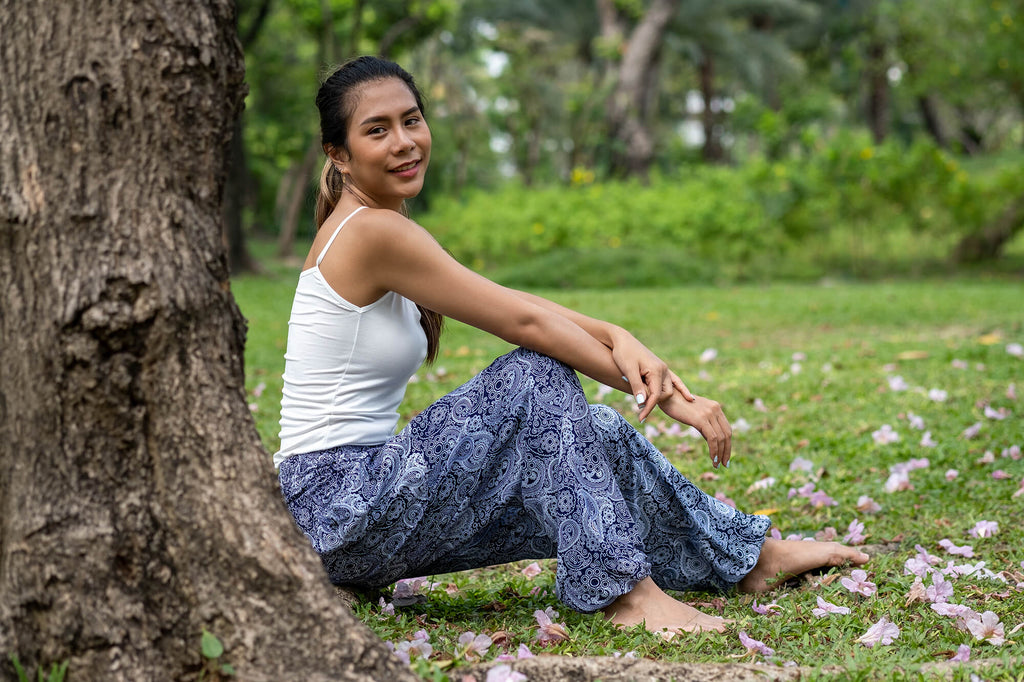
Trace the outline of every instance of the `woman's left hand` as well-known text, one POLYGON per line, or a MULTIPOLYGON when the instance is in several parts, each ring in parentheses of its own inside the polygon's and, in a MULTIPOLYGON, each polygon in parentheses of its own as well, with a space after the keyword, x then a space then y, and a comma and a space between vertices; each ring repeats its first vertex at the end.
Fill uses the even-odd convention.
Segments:
POLYGON ((677 390, 687 401, 694 402, 694 397, 679 377, 669 368, 667 364, 631 335, 624 331, 613 340, 612 357, 629 387, 640 409, 638 416, 640 421, 644 421, 659 403, 670 398, 677 390))

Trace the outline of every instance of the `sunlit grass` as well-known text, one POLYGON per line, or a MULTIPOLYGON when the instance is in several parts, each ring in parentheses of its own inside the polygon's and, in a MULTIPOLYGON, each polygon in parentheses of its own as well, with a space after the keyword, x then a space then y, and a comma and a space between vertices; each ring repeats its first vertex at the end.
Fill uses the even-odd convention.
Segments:
MULTIPOLYGON (((1021 630, 1001 647, 978 641, 921 602, 905 604, 913 578, 902 570, 916 543, 957 564, 986 561, 986 567, 1009 577, 1008 582, 963 577, 954 581, 954 602, 998 613, 1008 632, 1024 620, 1024 593, 1017 586, 1024 558, 1024 496, 1012 497, 1024 478, 1024 461, 999 456, 1013 445, 1024 446, 1020 400, 1008 396, 1024 390, 1024 359, 1007 353, 1007 344, 1024 342, 1023 285, 1010 281, 956 280, 725 288, 696 287, 613 291, 539 291, 559 302, 628 327, 671 364, 695 392, 718 399, 735 425, 745 420, 750 430, 735 433, 733 464, 728 471, 711 469, 703 442, 655 432, 670 425, 658 413, 643 426, 676 466, 711 494, 721 493, 746 510, 769 509, 781 534, 812 534, 833 526, 841 537, 855 518, 865 523, 868 543, 887 546, 866 568, 880 590, 874 598, 853 597, 835 579, 837 572, 766 596, 760 603, 776 599, 783 612, 771 618, 753 613, 749 595, 686 594, 683 598, 737 621, 735 626, 776 650, 769 663, 795 662, 826 673, 840 665, 854 678, 875 679, 911 674, 923 664, 948 659, 961 643, 972 645, 972 659, 1003 659, 984 679, 1013 679, 1022 665, 1021 630), (892 645, 867 648, 854 642, 883 615, 898 625, 902 634, 892 645), (892 465, 927 456, 929 466, 909 473, 913 489, 886 494, 883 488, 892 465), (810 481, 836 499, 836 506, 814 508, 788 491, 810 481), (819 619, 810 614, 818 596, 853 609, 850 615, 819 619), (975 558, 949 556, 936 544, 943 538, 974 546, 975 558), (999 533, 977 540, 965 534, 978 520, 998 521, 999 533), (922 432, 909 427, 909 412, 921 417, 938 446, 921 447, 922 432), (871 434, 887 423, 901 436, 896 443, 877 445, 871 434), (866 515, 853 509, 861 495, 871 495, 883 509, 866 515), (814 463, 812 474, 789 469, 797 455, 814 463), (984 406, 1010 410, 1002 421, 984 416, 984 406), (771 475, 776 485, 755 491, 750 485, 771 475), (888 379, 899 375, 910 388, 892 391, 888 379), (948 392, 944 403, 928 398, 932 387, 948 392), (700 363, 700 354, 710 347, 718 352, 714 361, 700 363), (966 439, 963 431, 980 421, 978 436, 966 439), (994 454, 994 463, 979 463, 987 450, 994 454), (959 477, 947 481, 948 469, 958 469, 959 477), (1006 479, 992 477, 997 469, 1007 472, 1006 479)), ((492 646, 485 660, 525 642, 534 652, 585 655, 635 654, 665 660, 726 662, 750 659, 735 634, 679 637, 668 643, 644 632, 615 630, 597 617, 571 613, 554 599, 552 562, 532 581, 521 574, 522 563, 430 578, 458 589, 451 595, 438 586, 421 602, 383 615, 375 598, 356 605, 356 614, 386 641, 402 641, 421 629, 428 631, 435 655, 416 669, 436 675, 453 659, 462 632, 505 633, 503 648, 492 646), (544 649, 535 644, 534 609, 557 608, 572 638, 544 649)), ((250 327, 246 353, 247 385, 261 437, 270 452, 275 451, 283 349, 296 269, 280 267, 266 276, 236 278, 232 287, 250 327)), ((401 409, 405 420, 477 372, 510 346, 464 325, 449 322, 439 362, 420 371, 401 409)), ((612 393, 602 399, 633 419, 626 397, 612 393)), ((596 400, 600 386, 584 378, 584 389, 596 400)), ((967 679, 968 664, 953 679, 967 679)))

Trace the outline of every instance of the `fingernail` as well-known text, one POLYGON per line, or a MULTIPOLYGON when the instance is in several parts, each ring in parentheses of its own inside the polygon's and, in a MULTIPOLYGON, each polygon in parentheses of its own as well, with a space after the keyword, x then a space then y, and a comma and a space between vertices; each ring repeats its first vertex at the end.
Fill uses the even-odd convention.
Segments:
POLYGON ((646 398, 645 394, 642 392, 638 392, 635 397, 637 404, 641 406, 645 404, 646 398))
POLYGON ((729 468, 731 459, 730 461, 726 461, 725 464, 726 468, 729 468))
POLYGON ((719 463, 718 457, 716 455, 713 459, 713 463, 716 468, 718 467, 719 463))

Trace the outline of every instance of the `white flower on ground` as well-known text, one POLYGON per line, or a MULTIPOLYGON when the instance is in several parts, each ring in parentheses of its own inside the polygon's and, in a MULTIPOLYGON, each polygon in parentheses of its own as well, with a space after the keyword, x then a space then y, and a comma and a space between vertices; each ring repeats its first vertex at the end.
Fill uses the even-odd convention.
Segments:
POLYGON ((883 616, 880 620, 869 628, 867 632, 859 638, 856 641, 870 648, 876 644, 889 645, 900 636, 900 628, 883 616))
POLYGON ((925 433, 923 434, 919 444, 923 447, 935 447, 938 443, 933 439, 930 431, 925 431, 925 433))
POLYGON ((959 471, 955 469, 950 469, 945 472, 945 477, 947 481, 952 481, 956 479, 959 475, 959 471))
POLYGON ((983 411, 986 418, 997 420, 1002 420, 1009 416, 1010 412, 1005 407, 997 409, 993 408, 990 406, 985 406, 983 411))
POLYGON ((813 462, 797 455, 792 461, 789 468, 790 471, 803 471, 807 473, 812 473, 814 466, 813 462))
POLYGON ((945 402, 948 397, 947 391, 938 388, 934 388, 929 390, 928 395, 929 399, 936 402, 945 402))
POLYGON ((707 348, 700 354, 699 360, 701 363, 705 363, 710 362, 716 359, 718 355, 718 351, 713 348, 707 348))
POLYGON ((900 439, 898 432, 894 431, 889 424, 883 424, 881 428, 871 433, 875 443, 883 445, 899 441, 900 439))
POLYGON ((393 603, 387 603, 382 596, 378 603, 381 613, 387 615, 395 616, 395 608, 393 603))
POLYGON ((564 623, 555 623, 554 620, 558 618, 559 614, 550 607, 543 611, 535 610, 534 615, 539 627, 536 639, 539 643, 544 644, 568 640, 569 636, 565 627, 564 623))
POLYGON ((909 479, 909 474, 906 472, 892 472, 884 485, 885 492, 892 493, 899 491, 908 490, 912 488, 909 479))
POLYGON ((948 660, 952 662, 969 662, 971 650, 969 645, 961 644, 958 648, 956 653, 948 660))
POLYGON ((768 604, 763 605, 759 605, 756 599, 752 603, 751 609, 756 613, 762 615, 771 616, 781 612, 783 608, 774 601, 768 604))
POLYGON ((851 592, 860 594, 866 597, 872 596, 877 590, 876 584, 867 580, 867 574, 865 570, 860 569, 856 569, 851 572, 850 577, 845 577, 841 579, 841 584, 851 592))
POLYGON ((924 430, 925 426, 923 418, 911 412, 910 411, 907 415, 908 422, 910 427, 916 430, 924 430))
POLYGON ((962 437, 966 439, 972 439, 978 435, 982 428, 982 422, 977 422, 972 425, 966 428, 961 434, 962 437))
POLYGON ((999 527, 997 522, 983 520, 977 522, 967 533, 973 537, 980 538, 985 538, 990 537, 999 531, 999 527))
POLYGON ((1024 357, 1024 346, 1018 343, 1010 343, 1005 348, 1006 352, 1011 355, 1017 357, 1024 357))
POLYGON ((947 602, 949 598, 953 596, 953 588, 952 583, 943 579, 939 573, 933 573, 933 584, 925 589, 925 595, 927 600, 933 603, 942 603, 947 602))
POLYGON ((486 682, 524 682, 528 680, 527 676, 514 670, 507 664, 501 664, 489 669, 486 678, 486 682))
POLYGON ((862 544, 867 537, 863 534, 864 528, 864 524, 856 519, 854 519, 850 524, 847 530, 847 534, 843 537, 843 542, 847 544, 856 545, 862 544))
POLYGON ((974 556, 973 549, 971 545, 956 546, 951 540, 944 538, 937 543, 949 553, 970 558, 974 556))
POLYGON ((979 640, 984 640, 996 645, 1002 645, 1005 640, 1005 634, 1004 627, 995 613, 991 611, 986 611, 977 618, 970 617, 966 621, 966 628, 979 640))
POLYGON ((881 506, 869 496, 863 495, 858 498, 855 506, 855 510, 862 513, 875 513, 881 511, 881 506))
POLYGON ((748 494, 755 491, 767 489, 775 485, 776 481, 775 477, 767 477, 758 480, 751 484, 747 489, 748 494))
POLYGON ((888 377, 888 382, 890 390, 897 392, 907 390, 909 387, 902 376, 897 375, 888 377))
POLYGON ((748 432, 751 428, 750 423, 745 419, 741 417, 735 420, 732 424, 732 429, 734 433, 743 433, 748 432))
POLYGON ((542 572, 542 568, 540 566, 537 562, 533 562, 521 570, 522 574, 529 579, 533 579, 542 572))
POLYGON ((759 653, 765 656, 770 656, 774 655, 775 651, 760 641, 749 637, 745 632, 741 631, 738 634, 740 641, 750 654, 759 653))
POLYGON ((486 652, 493 642, 489 636, 483 633, 478 635, 473 632, 469 631, 461 634, 458 639, 458 643, 466 654, 473 654, 481 656, 486 652))
POLYGON ((821 597, 817 595, 817 607, 812 610, 812 614, 817 617, 821 618, 831 614, 847 615, 851 612, 849 608, 835 605, 825 600, 821 597))

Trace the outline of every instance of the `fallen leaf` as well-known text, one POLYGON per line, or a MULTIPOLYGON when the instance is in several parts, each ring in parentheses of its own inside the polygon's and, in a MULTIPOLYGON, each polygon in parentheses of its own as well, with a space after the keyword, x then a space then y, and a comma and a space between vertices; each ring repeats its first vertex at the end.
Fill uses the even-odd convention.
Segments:
POLYGON ((929 352, 922 350, 910 350, 901 352, 896 356, 898 360, 910 360, 925 359, 929 357, 929 352))

